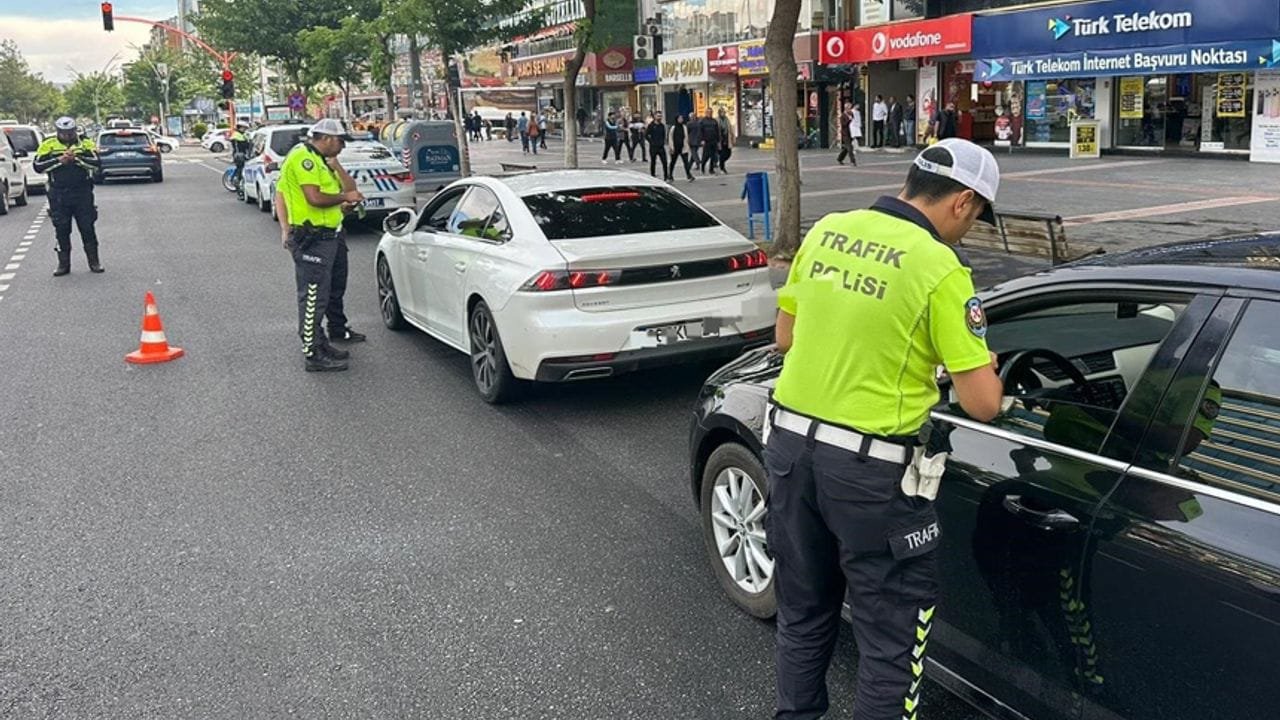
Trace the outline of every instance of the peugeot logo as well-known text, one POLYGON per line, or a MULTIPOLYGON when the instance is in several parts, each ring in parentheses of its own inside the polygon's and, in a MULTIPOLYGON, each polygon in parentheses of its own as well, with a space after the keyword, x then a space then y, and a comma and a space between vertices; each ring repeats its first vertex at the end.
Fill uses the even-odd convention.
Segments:
POLYGON ((873 36, 871 45, 873 54, 878 55, 884 54, 888 45, 888 38, 886 32, 878 32, 873 36))
POLYGON ((681 277, 681 270, 679 265, 674 265, 669 268, 671 279, 677 279, 681 277))

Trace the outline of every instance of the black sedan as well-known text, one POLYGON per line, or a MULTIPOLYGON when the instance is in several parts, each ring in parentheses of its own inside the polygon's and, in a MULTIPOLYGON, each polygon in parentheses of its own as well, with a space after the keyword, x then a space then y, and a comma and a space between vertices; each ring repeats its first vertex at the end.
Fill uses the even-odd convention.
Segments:
POLYGON ((163 182, 163 169, 160 151, 147 133, 141 130, 122 130, 104 131, 98 135, 97 146, 101 162, 100 170, 93 177, 94 182, 100 184, 108 178, 131 177, 148 177, 155 183, 163 182))
MULTIPOLYGON (((1272 677, 1280 641, 1280 233, 1154 248, 1093 259, 999 285, 984 294, 990 348, 998 352, 1010 408, 990 424, 973 421, 948 397, 931 414, 938 427, 949 429, 952 451, 937 504, 942 536, 939 561, 942 592, 928 666, 930 676, 992 717, 1180 719, 1274 717, 1280 707, 1280 684, 1272 677)), ((759 618, 773 615, 772 566, 764 529, 766 478, 760 461, 766 398, 783 361, 771 348, 747 353, 711 377, 700 394, 691 439, 691 479, 713 570, 734 603, 759 618)))

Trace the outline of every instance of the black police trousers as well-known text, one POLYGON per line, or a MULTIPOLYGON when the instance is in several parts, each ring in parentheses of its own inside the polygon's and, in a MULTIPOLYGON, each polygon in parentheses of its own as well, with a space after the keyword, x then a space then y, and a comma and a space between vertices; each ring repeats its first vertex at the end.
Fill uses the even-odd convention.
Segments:
POLYGON ((337 330, 345 330, 348 324, 348 319, 344 311, 344 297, 347 286, 348 276, 348 248, 345 231, 339 231, 337 235, 337 245, 332 266, 332 272, 328 303, 325 312, 330 335, 337 330))
POLYGON ((91 188, 80 190, 60 190, 53 188, 49 190, 50 217, 55 231, 56 251, 60 254, 70 255, 71 251, 71 236, 73 219, 79 231, 86 255, 97 256, 98 242, 95 226, 97 215, 94 193, 91 188))
POLYGON ((769 547, 775 559, 774 586, 778 606, 776 632, 776 719, 809 720, 822 717, 829 707, 826 674, 838 636, 842 602, 847 596, 858 654, 854 717, 858 720, 916 720, 927 645, 938 593, 935 550, 940 545, 933 502, 904 495, 899 487, 905 467, 814 441, 811 427, 808 437, 777 428, 770 435, 765 454, 769 485, 766 526, 769 547))
POLYGON ((339 239, 336 231, 328 230, 293 228, 290 234, 289 246, 295 263, 299 325, 299 330, 304 356, 313 358, 327 342, 320 325, 329 304, 334 263, 338 250, 339 239))

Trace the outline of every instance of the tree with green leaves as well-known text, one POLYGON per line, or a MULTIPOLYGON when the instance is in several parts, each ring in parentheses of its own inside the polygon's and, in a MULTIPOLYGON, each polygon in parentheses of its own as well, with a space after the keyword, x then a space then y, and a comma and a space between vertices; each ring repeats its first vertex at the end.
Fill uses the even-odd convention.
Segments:
POLYGON ((338 28, 319 27, 301 32, 298 38, 299 47, 305 54, 307 60, 304 70, 304 78, 311 84, 330 82, 338 86, 344 97, 344 112, 349 118, 351 106, 350 97, 352 83, 359 84, 369 70, 369 47, 377 43, 372 22, 362 20, 356 17, 348 17, 343 19, 338 28))
POLYGON ((793 112, 797 90, 797 67, 793 45, 802 0, 776 0, 773 15, 766 31, 765 52, 773 95, 775 152, 776 169, 779 180, 779 193, 777 225, 774 229, 775 254, 791 258, 800 245, 800 186, 798 140, 798 124, 793 112))
POLYGON ((125 99, 119 78, 103 72, 95 72, 87 74, 76 72, 73 83, 63 92, 67 109, 75 117, 94 117, 97 123, 101 125, 103 114, 119 114, 125 109, 125 99))
POLYGON ((54 86, 38 74, 31 72, 28 64, 14 41, 6 39, 0 43, 0 117, 11 118, 26 122, 51 118, 62 111, 62 96, 54 86))

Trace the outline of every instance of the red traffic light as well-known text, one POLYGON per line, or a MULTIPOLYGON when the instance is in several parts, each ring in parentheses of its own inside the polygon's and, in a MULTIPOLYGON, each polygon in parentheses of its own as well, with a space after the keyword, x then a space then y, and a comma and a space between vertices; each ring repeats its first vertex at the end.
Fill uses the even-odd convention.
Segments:
POLYGON ((111 31, 114 29, 113 9, 112 3, 108 2, 103 2, 101 5, 102 18, 104 30, 111 31))
POLYGON ((233 75, 232 71, 228 70, 222 70, 221 77, 224 82, 231 82, 233 79, 233 75))

